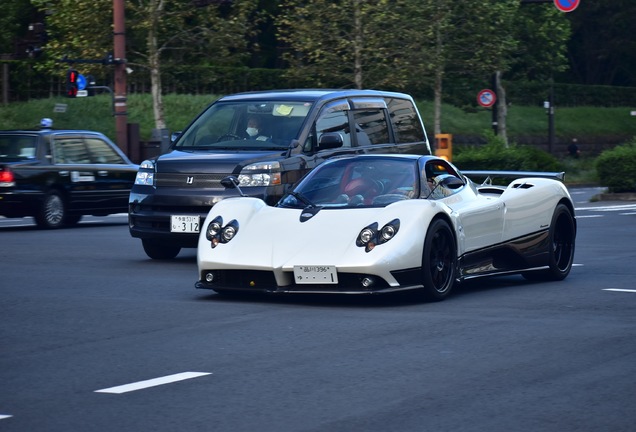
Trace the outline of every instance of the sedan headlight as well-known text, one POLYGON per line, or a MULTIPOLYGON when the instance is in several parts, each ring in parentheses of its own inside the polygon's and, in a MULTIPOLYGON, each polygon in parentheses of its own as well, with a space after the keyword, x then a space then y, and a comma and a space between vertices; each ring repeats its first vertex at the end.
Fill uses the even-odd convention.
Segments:
POLYGON ((240 187, 262 186, 279 185, 281 184, 281 180, 280 163, 276 161, 269 161, 265 162, 261 162, 248 165, 242 169, 238 177, 240 187))
POLYGON ((137 173, 135 179, 135 185, 154 186, 155 176, 155 166, 154 162, 149 160, 144 160, 140 165, 137 173))

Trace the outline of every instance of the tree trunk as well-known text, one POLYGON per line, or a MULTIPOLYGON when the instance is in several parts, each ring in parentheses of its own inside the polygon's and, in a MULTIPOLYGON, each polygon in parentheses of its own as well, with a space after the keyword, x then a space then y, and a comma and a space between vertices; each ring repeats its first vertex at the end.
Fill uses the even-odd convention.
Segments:
POLYGON ((363 40, 362 33, 363 29, 362 28, 361 5, 360 0, 356 0, 354 3, 354 82, 357 89, 362 89, 363 84, 362 71, 362 48, 363 40))
POLYGON ((159 23, 163 9, 163 3, 151 2, 151 25, 149 29, 147 42, 148 48, 148 60, 150 72, 151 84, 151 91, 153 107, 153 112, 155 123, 155 128, 161 130, 166 128, 162 95, 162 89, 160 69, 160 56, 161 52, 158 47, 157 36, 159 23))
POLYGON ((441 68, 437 68, 435 72, 434 99, 434 134, 441 134, 441 117, 442 97, 443 75, 443 71, 441 68))
POLYGON ((497 96, 497 114, 498 134, 504 142, 507 148, 508 146, 508 141, 506 123, 507 114, 507 110, 506 95, 505 90, 501 83, 501 72, 497 70, 496 75, 496 89, 495 89, 497 96))

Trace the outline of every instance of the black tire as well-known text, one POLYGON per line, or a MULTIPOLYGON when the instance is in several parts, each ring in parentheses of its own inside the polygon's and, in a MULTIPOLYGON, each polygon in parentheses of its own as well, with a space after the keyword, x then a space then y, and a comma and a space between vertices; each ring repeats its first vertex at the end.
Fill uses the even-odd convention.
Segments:
POLYGON ((79 214, 67 214, 65 217, 64 224, 68 226, 73 226, 79 223, 79 222, 82 218, 83 215, 79 214))
POLYGON ((143 248, 148 257, 152 259, 162 260, 173 259, 179 254, 181 247, 164 243, 160 241, 148 239, 142 239, 143 248))
POLYGON ((65 219, 67 218, 66 209, 66 204, 61 194, 57 191, 50 191, 44 198, 35 216, 35 220, 38 227, 45 229, 56 229, 62 227, 65 223, 65 219))
POLYGON ((548 269, 537 271, 523 273, 524 278, 531 281, 544 280, 560 281, 567 277, 572 267, 575 248, 575 244, 576 230, 574 218, 569 208, 563 204, 558 204, 553 215, 549 233, 549 256, 548 269))
POLYGON ((457 256, 457 252, 456 245, 453 233, 448 223, 440 219, 436 219, 431 224, 428 229, 424 243, 422 262, 422 281, 423 287, 422 292, 425 300, 430 301, 439 301, 444 299, 449 296, 455 283, 457 256))

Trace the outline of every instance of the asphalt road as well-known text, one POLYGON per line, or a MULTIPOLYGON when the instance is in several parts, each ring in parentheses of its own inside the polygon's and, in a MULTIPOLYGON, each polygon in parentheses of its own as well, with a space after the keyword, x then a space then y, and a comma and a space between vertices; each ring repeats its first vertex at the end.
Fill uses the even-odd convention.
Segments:
POLYGON ((592 189, 573 190, 579 227, 574 269, 564 282, 531 284, 518 275, 463 284, 452 297, 441 303, 420 303, 407 296, 361 297, 252 297, 226 298, 193 288, 196 277, 196 250, 184 250, 175 261, 159 262, 146 259, 139 242, 128 235, 125 215, 88 219, 75 228, 40 232, 27 220, 0 220, 0 432, 9 431, 308 431, 594 431, 631 432, 635 430, 636 360, 636 203, 614 202, 586 203, 592 189))

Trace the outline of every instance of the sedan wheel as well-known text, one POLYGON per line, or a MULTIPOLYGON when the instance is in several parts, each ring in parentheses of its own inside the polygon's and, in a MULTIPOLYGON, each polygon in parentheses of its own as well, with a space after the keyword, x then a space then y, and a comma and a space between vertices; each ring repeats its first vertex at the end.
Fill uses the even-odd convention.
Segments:
POLYGON ((447 223, 440 219, 433 221, 429 227, 424 244, 424 248, 422 262, 422 273, 423 293, 426 300, 433 301, 437 301, 442 300, 450 294, 455 281, 455 271, 457 259, 456 247, 454 237, 451 229, 447 223))
POLYGON ((40 228, 49 229, 54 229, 63 226, 66 215, 66 210, 64 201, 58 191, 50 191, 44 199, 38 212, 35 216, 36 223, 40 228))

